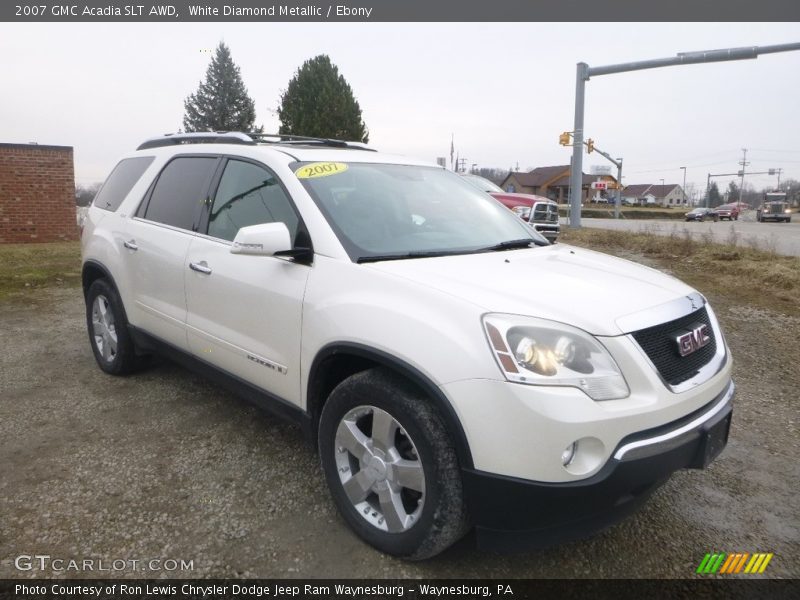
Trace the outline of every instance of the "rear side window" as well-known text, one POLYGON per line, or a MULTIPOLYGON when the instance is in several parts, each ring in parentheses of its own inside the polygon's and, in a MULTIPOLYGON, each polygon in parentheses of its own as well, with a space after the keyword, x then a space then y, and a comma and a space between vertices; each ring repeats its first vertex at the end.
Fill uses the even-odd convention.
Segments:
POLYGON ((146 219, 183 229, 192 230, 199 211, 206 199, 205 195, 208 185, 218 161, 217 157, 179 157, 168 163, 161 173, 153 189, 144 215, 146 219))
POLYGON ((119 206, 154 159, 153 157, 136 157, 121 160, 115 167, 95 197, 93 206, 114 212, 119 206))
POLYGON ((279 222, 285 223, 289 231, 291 240, 295 241, 299 220, 286 194, 273 174, 260 166, 237 160, 229 160, 219 185, 209 216, 208 227, 208 235, 217 238, 232 241, 240 228, 257 224, 279 222))

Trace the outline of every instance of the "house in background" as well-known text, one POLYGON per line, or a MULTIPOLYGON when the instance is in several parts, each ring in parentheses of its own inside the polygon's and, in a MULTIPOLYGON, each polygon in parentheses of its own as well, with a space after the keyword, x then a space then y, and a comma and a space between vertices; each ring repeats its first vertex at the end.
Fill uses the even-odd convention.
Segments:
MULTIPOLYGON (((522 172, 511 172, 500 185, 506 192, 532 194, 546 197, 559 203, 566 203, 569 197, 570 177, 570 165, 539 167, 526 173, 522 172)), ((592 175, 582 174, 582 203, 587 201, 596 194, 591 188, 591 184, 596 181, 604 181, 616 183, 616 179, 610 175, 592 175)))
POLYGON ((668 207, 675 206, 685 206, 683 190, 681 186, 677 184, 666 184, 662 185, 648 184, 632 184, 627 186, 623 189, 622 196, 623 201, 627 204, 668 207))

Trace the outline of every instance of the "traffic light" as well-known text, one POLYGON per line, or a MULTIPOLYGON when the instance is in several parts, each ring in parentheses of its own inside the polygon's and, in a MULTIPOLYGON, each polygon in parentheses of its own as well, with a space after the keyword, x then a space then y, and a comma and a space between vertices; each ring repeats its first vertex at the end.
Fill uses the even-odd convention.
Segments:
POLYGON ((594 149, 594 141, 590 138, 589 138, 586 143, 587 149, 587 153, 591 153, 594 149))
POLYGON ((559 135, 559 141, 560 145, 565 146, 570 145, 570 132, 563 132, 563 133, 559 135))

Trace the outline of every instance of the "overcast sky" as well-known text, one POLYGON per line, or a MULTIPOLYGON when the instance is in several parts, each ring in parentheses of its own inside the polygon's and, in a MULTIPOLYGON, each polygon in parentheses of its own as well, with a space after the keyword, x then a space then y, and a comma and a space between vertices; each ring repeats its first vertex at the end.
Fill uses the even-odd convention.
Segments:
MULTIPOLYGON (((290 78, 303 61, 323 52, 329 55, 351 85, 362 108, 372 144, 378 149, 428 159, 449 155, 451 133, 459 155, 480 166, 522 169, 569 163, 570 150, 558 145, 558 134, 573 127, 576 62, 584 61, 593 66, 672 56, 679 52, 800 41, 800 24, 562 24, 540 23, 506 24, 296 24, 280 23, 72 24, 0 23, 0 142, 74 145, 77 183, 102 181, 120 156, 151 135, 176 131, 182 124, 184 98, 196 90, 205 73, 213 49, 221 39, 228 44, 256 106, 258 122, 268 131, 278 131, 276 108, 290 78)), ((800 178, 800 51, 762 56, 755 60, 667 68, 593 78, 587 85, 586 134, 602 149, 625 160, 624 183, 682 183, 681 166, 688 166, 688 180, 704 189, 707 173, 736 173, 745 147, 750 171, 783 168, 782 178, 800 178)), ((753 175, 747 180, 758 188, 774 183, 775 177, 753 175)), ((608 162, 594 153, 584 157, 584 170, 608 162)))

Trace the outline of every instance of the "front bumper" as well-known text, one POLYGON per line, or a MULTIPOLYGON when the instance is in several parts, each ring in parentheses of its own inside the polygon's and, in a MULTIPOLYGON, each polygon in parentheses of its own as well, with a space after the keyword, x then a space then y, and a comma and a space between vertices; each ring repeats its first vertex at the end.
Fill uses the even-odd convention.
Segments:
POLYGON ((715 459, 726 445, 732 416, 732 402, 735 386, 731 381, 727 388, 707 405, 687 416, 663 426, 628 436, 621 441, 602 470, 590 478, 572 482, 556 483, 535 482, 468 469, 463 470, 463 485, 469 511, 477 530, 479 543, 483 546, 498 547, 505 549, 539 547, 588 536, 624 518, 635 510, 678 469, 702 469, 715 459))

